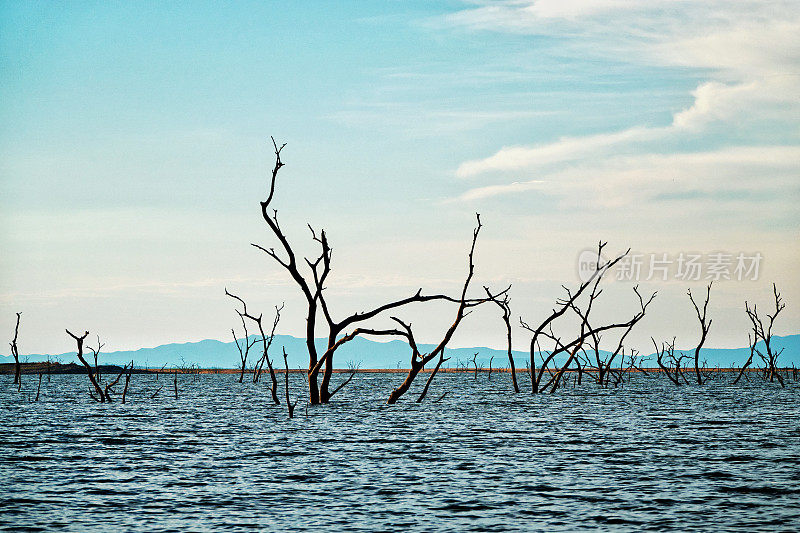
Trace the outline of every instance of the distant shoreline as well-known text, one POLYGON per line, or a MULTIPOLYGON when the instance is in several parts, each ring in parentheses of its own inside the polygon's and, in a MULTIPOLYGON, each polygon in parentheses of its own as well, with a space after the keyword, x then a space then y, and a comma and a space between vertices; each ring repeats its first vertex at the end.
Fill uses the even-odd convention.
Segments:
MULTIPOLYGON (((35 362, 33 363, 20 363, 21 373, 29 375, 46 374, 60 374, 64 375, 85 374, 86 368, 75 363, 63 364, 59 363, 35 362)), ((131 374, 239 374, 242 369, 228 368, 152 368, 145 368, 133 367, 131 374)), ((357 373, 383 374, 406 373, 410 370, 406 368, 395 368, 393 369, 356 369, 357 373)), ((461 368, 439 368, 438 373, 461 373, 470 374, 476 371, 474 367, 469 369, 461 368)), ((622 371, 628 373, 663 373, 662 369, 658 368, 628 369, 623 367, 622 371)), ((120 372, 122 367, 115 365, 98 365, 99 372, 106 374, 120 372)), ((14 375, 14 363, 0 363, 0 375, 14 375)), ((715 373, 740 372, 741 368, 732 368, 712 367, 702 371, 715 373)), ((509 368, 492 368, 491 373, 511 373, 509 368)), ((306 369, 294 368, 289 368, 289 374, 306 373, 306 369)), ((354 370, 347 368, 332 369, 334 373, 349 373, 354 370)), ((478 373, 489 374, 489 367, 478 367, 478 373)), ((515 374, 524 376, 529 370, 517 368, 515 374)), ((745 371, 749 373, 764 370, 757 367, 749 367, 745 371)), ((281 375, 285 373, 285 368, 275 368, 275 373, 281 375)), ((577 374, 577 369, 566 370, 565 374, 577 374)), ((792 367, 778 368, 779 371, 793 371, 792 367)), ((252 370, 246 370, 244 375, 252 375, 252 370)), ((423 369, 421 373, 429 373, 432 369, 423 369)), ((686 371, 693 371, 694 367, 686 367, 686 371)), ((621 369, 614 369, 615 373, 621 369)), ((582 372, 588 375, 589 371, 582 372)))

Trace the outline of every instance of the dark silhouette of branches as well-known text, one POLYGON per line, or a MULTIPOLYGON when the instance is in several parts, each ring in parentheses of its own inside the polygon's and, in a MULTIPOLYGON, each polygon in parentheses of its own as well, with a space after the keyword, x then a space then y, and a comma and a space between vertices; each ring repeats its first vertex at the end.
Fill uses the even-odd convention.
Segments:
POLYGON ((437 357, 441 357, 442 353, 465 316, 471 312, 469 309, 505 295, 510 287, 494 295, 490 294, 488 298, 474 299, 468 299, 467 294, 470 283, 474 275, 474 253, 478 235, 482 226, 479 214, 476 214, 477 223, 473 233, 473 238, 468 257, 468 273, 462 288, 459 303, 454 321, 444 334, 442 339, 430 353, 426 354, 420 353, 410 324, 404 322, 396 317, 391 317, 400 327, 400 329, 386 330, 379 334, 388 335, 400 335, 406 339, 412 352, 411 357, 411 367, 403 383, 392 391, 387 402, 393 404, 406 393, 416 377, 426 364, 437 357))
POLYGON ((421 403, 425 398, 431 383, 435 377, 439 370, 442 364, 451 358, 444 358, 444 348, 440 353, 437 363, 432 371, 431 371, 422 391, 416 401, 417 403, 421 403))
POLYGON ((285 366, 285 399, 288 412, 288 416, 290 419, 293 418, 294 411, 297 401, 293 402, 290 401, 289 386, 289 376, 288 357, 284 346, 283 351, 283 355, 285 366))
POLYGON ((96 379, 91 367, 84 357, 83 352, 83 348, 84 342, 89 333, 87 330, 80 338, 68 330, 65 331, 77 342, 77 357, 87 370, 88 376, 96 394, 96 395, 90 392, 91 397, 100 403, 105 402, 105 396, 102 389, 96 379))
MULTIPOLYGON (((507 350, 507 356, 509 361, 510 369, 514 391, 516 393, 520 392, 516 376, 516 369, 512 351, 512 330, 510 320, 511 315, 510 306, 510 299, 508 294, 504 294, 503 298, 494 298, 490 299, 502 310, 502 318, 506 328, 507 350)), ((487 296, 491 296, 489 288, 485 286, 483 286, 487 296)))
POLYGON ((235 344, 240 355, 241 366, 240 368, 239 383, 243 382, 244 375, 246 368, 246 363, 250 349, 254 346, 257 341, 257 339, 250 340, 246 322, 241 313, 239 313, 242 324, 243 332, 244 334, 241 340, 238 339, 234 328, 230 328, 235 344))
MULTIPOLYGON (((271 382, 271 392, 273 401, 276 405, 280 403, 277 394, 278 385, 271 359, 269 357, 269 349, 274 339, 276 330, 284 304, 275 307, 275 316, 269 337, 266 335, 263 326, 262 313, 257 316, 248 313, 246 302, 240 297, 229 292, 226 287, 225 294, 242 304, 242 311, 237 310, 244 326, 246 318, 256 323, 260 333, 263 351, 261 356, 254 366, 254 372, 253 381, 257 383, 266 362, 269 371, 271 382)), ((241 371, 240 382, 241 382, 244 370, 241 371)), ((243 369, 245 362, 243 358, 242 363, 243 369)), ((247 330, 245 327, 246 339, 247 337, 247 330)))
POLYGON ((531 388, 533 394, 549 390, 555 392, 565 372, 583 349, 585 341, 589 338, 596 348, 595 353, 599 355, 599 346, 602 332, 618 329, 623 329, 621 338, 609 360, 598 360, 598 381, 604 383, 605 373, 613 360, 622 351, 624 339, 632 329, 644 316, 647 308, 656 296, 655 291, 646 301, 639 292, 637 287, 633 287, 641 308, 629 321, 593 327, 589 318, 595 302, 602 292, 599 285, 606 273, 629 253, 630 249, 611 260, 603 260, 602 253, 607 243, 600 241, 598 246, 594 272, 574 292, 565 286, 566 296, 558 299, 552 313, 535 328, 529 325, 520 318, 520 323, 523 328, 533 333, 530 345, 529 373, 531 378, 531 388), (554 332, 553 324, 569 311, 573 311, 580 319, 579 334, 565 341, 554 332), (537 352, 542 353, 541 344, 544 340, 554 343, 554 348, 542 356, 542 363, 537 372, 535 358, 537 352), (567 358, 566 362, 555 374, 549 369, 549 365, 559 354, 565 354, 567 358), (584 308, 579 307, 578 301, 590 286, 588 301, 584 308), (551 378, 543 385, 541 383, 546 371, 551 378))
POLYGON ((413 303, 441 300, 457 302, 459 301, 441 294, 423 295, 421 289, 411 296, 380 305, 370 310, 352 314, 342 319, 335 319, 324 292, 326 282, 331 270, 332 250, 324 230, 318 231, 308 224, 312 239, 319 247, 319 255, 311 259, 305 257, 303 261, 309 272, 305 276, 300 270, 301 263, 287 237, 279 224, 277 210, 272 207, 278 173, 284 165, 280 155, 286 144, 279 144, 272 138, 275 157, 275 163, 271 173, 267 199, 261 202, 262 217, 279 243, 280 251, 256 244, 252 245, 267 254, 287 272, 301 291, 307 303, 306 322, 306 345, 309 356, 308 372, 309 400, 310 404, 327 403, 341 386, 330 392, 330 384, 336 350, 357 336, 374 333, 375 329, 360 325, 364 322, 413 303), (318 312, 323 314, 328 327, 328 341, 326 351, 320 357, 315 344, 318 312), (317 377, 320 371, 324 372, 320 382, 317 377), (351 327, 355 329, 346 334, 351 327))
POLYGON ((681 364, 684 359, 689 357, 681 352, 675 353, 675 337, 671 342, 663 341, 660 349, 655 340, 651 337, 655 350, 657 364, 675 386, 680 386, 682 381, 688 385, 688 381, 681 372, 681 364))
POLYGON ((759 356, 764 364, 764 372, 771 382, 777 379, 781 386, 785 387, 784 381, 778 370, 777 360, 783 351, 783 349, 776 351, 772 344, 772 329, 776 318, 785 307, 785 303, 782 300, 781 295, 777 290, 776 286, 773 282, 773 293, 775 305, 775 310, 772 314, 766 313, 766 321, 759 316, 756 304, 751 308, 746 300, 745 307, 747 315, 751 322, 753 330, 753 337, 751 341, 751 358, 754 351, 759 356), (764 351, 759 350, 757 346, 759 342, 763 342, 764 347, 764 351))
POLYGON ((12 356, 14 357, 14 379, 13 384, 18 385, 18 392, 21 388, 21 368, 19 360, 18 339, 19 328, 21 316, 21 313, 17 312, 16 315, 16 323, 14 337, 10 344, 12 356))
POLYGON ((713 282, 707 286, 706 297, 702 307, 702 313, 693 296, 690 288, 687 293, 694 308, 701 327, 701 336, 694 353, 694 360, 695 372, 698 386, 703 384, 703 377, 700 370, 699 359, 701 349, 705 342, 712 322, 712 320, 707 318, 707 308, 710 298, 710 290, 713 282))

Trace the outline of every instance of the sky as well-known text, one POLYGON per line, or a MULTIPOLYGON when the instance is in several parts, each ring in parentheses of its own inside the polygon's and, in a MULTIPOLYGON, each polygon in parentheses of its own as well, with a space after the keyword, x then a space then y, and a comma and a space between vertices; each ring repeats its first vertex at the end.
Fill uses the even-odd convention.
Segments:
MULTIPOLYGON (((631 339, 631 346, 646 352, 651 336, 689 347, 698 341, 699 328, 686 291, 700 292, 712 278, 708 347, 738 347, 748 344, 744 300, 769 308, 774 281, 788 305, 774 325, 775 334, 800 333, 800 207, 800 3, 775 1, 585 0, 497 1, 363 1, 353 2, 1 2, 0 17, 0 331, 12 338, 16 312, 21 312, 20 353, 62 353, 73 348, 64 328, 100 335, 109 351, 212 338, 227 340, 238 319, 224 287, 239 294, 264 315, 286 302, 279 333, 303 334, 305 301, 283 270, 249 244, 277 245, 259 214, 273 158, 269 136, 286 143, 275 201, 282 225, 300 253, 315 253, 306 224, 326 229, 334 251, 328 298, 339 318, 417 291, 456 293, 464 277, 476 211, 484 224, 476 249, 474 291, 511 284, 512 314, 534 324, 548 314, 564 285, 578 285, 580 253, 606 240, 610 254, 632 248, 631 265, 642 262, 641 289, 660 293, 631 339), (694 256, 703 268, 698 279, 678 275, 678 261, 694 256), (739 255, 759 272, 735 272, 739 255), (649 270, 655 257, 669 270, 649 270)), ((496 309, 482 308, 466 319, 452 345, 503 346, 505 331, 496 309)), ((633 281, 621 271, 610 274, 599 317, 611 321, 634 313, 633 281)), ((422 342, 435 342, 453 318, 453 308, 433 305, 404 310, 422 342)), ((530 338, 515 325, 515 348, 525 349, 530 338)))

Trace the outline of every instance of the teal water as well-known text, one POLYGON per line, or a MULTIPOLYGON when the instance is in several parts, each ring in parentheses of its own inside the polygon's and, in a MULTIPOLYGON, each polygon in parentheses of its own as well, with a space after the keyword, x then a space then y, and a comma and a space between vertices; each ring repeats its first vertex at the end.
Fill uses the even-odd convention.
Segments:
MULTIPOLYGON (((22 395, 11 387, 11 376, 0 376, 0 529, 36 531, 206 531, 210 530, 429 531, 795 531, 800 530, 800 384, 788 381, 786 390, 756 378, 731 386, 732 376, 719 376, 704 386, 673 387, 667 380, 637 375, 621 388, 602 389, 590 383, 539 396, 510 393, 509 374, 493 374, 491 382, 486 375, 439 374, 425 403, 415 404, 414 389, 396 406, 384 404, 389 391, 403 379, 400 374, 360 374, 327 406, 306 407, 301 398, 294 420, 287 420, 285 406, 272 406, 265 384, 237 384, 233 375, 179 376, 179 399, 163 376, 133 375, 128 404, 96 404, 89 398, 86 376, 55 376, 43 381, 40 402, 27 402, 35 393, 35 376, 25 376, 22 395)), ((293 373, 292 396, 303 393, 302 376, 293 373)))

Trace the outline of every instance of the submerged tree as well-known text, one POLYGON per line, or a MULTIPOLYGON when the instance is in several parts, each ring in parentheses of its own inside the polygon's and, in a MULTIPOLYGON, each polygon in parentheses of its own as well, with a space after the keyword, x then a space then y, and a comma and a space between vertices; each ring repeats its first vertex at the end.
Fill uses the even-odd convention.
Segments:
MULTIPOLYGON (((242 304, 242 311, 237 310, 245 329, 245 335, 247 338, 247 331, 245 322, 245 318, 255 322, 259 330, 262 344, 262 355, 256 362, 254 366, 253 379, 253 383, 258 382, 260 376, 263 371, 263 367, 266 362, 271 380, 271 391, 273 401, 276 405, 280 403, 277 390, 278 388, 277 380, 271 359, 269 357, 269 350, 275 337, 275 333, 284 305, 274 307, 276 311, 271 331, 268 337, 266 334, 262 322, 263 315, 259 314, 257 317, 248 312, 246 302, 240 297, 229 292, 226 287, 225 294, 236 300, 242 304)), ((242 359, 242 368, 244 369, 246 354, 242 359)), ((241 382, 244 370, 242 370, 241 382)))
POLYGON ((694 299, 690 288, 687 293, 694 308, 701 327, 701 337, 694 351, 694 362, 697 384, 702 385, 703 381, 703 376, 700 369, 699 358, 701 349, 705 343, 707 335, 713 320, 707 318, 707 308, 710 298, 710 290, 713 283, 708 283, 706 296, 701 312, 700 308, 694 299))
POLYGON ((783 349, 777 350, 772 345, 772 330, 775 319, 785 307, 785 303, 781 300, 781 295, 777 290, 776 286, 773 282, 773 292, 775 307, 775 311, 771 314, 766 314, 766 326, 764 320, 759 317, 758 311, 756 305, 751 308, 747 302, 745 302, 745 310, 751 322, 754 336, 751 341, 751 359, 753 351, 762 359, 766 376, 773 382, 776 378, 781 386, 785 387, 784 381, 778 370, 777 360, 783 351, 783 349), (763 352, 757 348, 759 342, 763 343, 763 352))
POLYGON ((511 370, 511 382, 514 386, 514 392, 519 392, 519 386, 517 383, 517 368, 514 362, 514 355, 511 349, 511 302, 507 293, 501 298, 493 298, 488 286, 482 288, 491 299, 500 309, 503 313, 503 323, 506 327, 506 348, 508 352, 508 363, 511 370))
POLYGON ((240 314, 244 336, 241 340, 237 337, 235 329, 231 327, 231 331, 234 342, 240 355, 240 370, 238 382, 242 383, 243 381, 250 349, 256 344, 257 339, 250 340, 250 337, 247 329, 247 325, 244 319, 240 314))
MULTIPOLYGON (((65 331, 77 342, 77 357, 86 369, 91 385, 94 390, 89 392, 90 396, 96 401, 100 403, 112 403, 112 398, 113 388, 119 381, 121 377, 127 368, 127 365, 123 366, 115 380, 108 383, 103 387, 99 377, 99 372, 93 370, 91 366, 84 357, 84 342, 89 333, 87 330, 80 338, 68 330, 65 331)), ((90 350, 96 354, 102 346, 99 342, 98 336, 98 348, 90 350)))
POLYGON ((14 359, 14 379, 13 384, 17 385, 19 391, 21 388, 21 368, 19 360, 19 356, 18 343, 17 345, 21 313, 17 312, 16 315, 16 323, 14 337, 10 345, 11 349, 11 353, 14 359))
POLYGON ((651 338, 655 349, 657 364, 674 385, 680 386, 682 381, 687 384, 689 383, 685 376, 681 372, 681 364, 684 359, 689 357, 682 352, 675 353, 675 338, 670 342, 662 342, 661 347, 658 346, 655 339, 651 338))
MULTIPOLYGON (((487 298, 467 299, 467 293, 474 274, 474 253, 478 235, 482 226, 479 215, 477 215, 477 225, 473 232, 473 238, 468 257, 468 272, 462 288, 454 321, 446 331, 440 341, 431 352, 425 354, 421 353, 416 342, 410 323, 406 323, 396 317, 391 318, 401 326, 400 330, 387 330, 380 332, 370 332, 370 334, 391 335, 400 335, 406 339, 411 349, 410 369, 403 382, 393 390, 386 403, 393 404, 407 392, 416 377, 430 361, 438 357, 438 362, 418 400, 423 400, 431 381, 444 361, 444 350, 464 318, 470 313, 469 309, 485 303, 505 296, 510 287, 494 295, 487 290, 487 298)), ((477 363, 475 366, 477 376, 477 363)))
POLYGON ((284 165, 280 155, 286 144, 279 145, 272 139, 275 156, 275 163, 271 173, 267 198, 260 203, 262 217, 280 244, 280 251, 253 243, 252 245, 267 254, 285 270, 300 290, 306 302, 306 346, 309 357, 307 380, 309 391, 309 400, 311 404, 327 403, 341 387, 330 390, 335 353, 338 348, 356 337, 374 330, 360 326, 364 322, 412 303, 425 302, 434 300, 459 301, 444 295, 423 295, 421 289, 411 296, 380 305, 368 311, 354 313, 342 319, 336 319, 324 292, 331 269, 332 250, 324 230, 318 232, 309 224, 311 238, 319 247, 319 255, 311 259, 304 258, 306 273, 301 272, 301 262, 278 221, 277 210, 272 207, 278 173, 284 165), (327 325, 327 348, 323 354, 319 355, 315 342, 318 318, 321 313, 327 325), (349 333, 345 332, 350 328, 355 328, 349 333), (317 378, 322 371, 322 379, 317 378))
MULTIPOLYGON (((557 389, 564 374, 584 348, 586 342, 594 344, 597 361, 598 382, 605 383, 605 376, 613 360, 622 352, 624 340, 633 328, 645 315, 647 308, 657 295, 656 291, 645 301, 636 286, 633 290, 638 299, 639 309, 628 321, 597 326, 591 325, 590 314, 594 308, 594 304, 602 292, 599 286, 605 274, 628 254, 629 250, 611 260, 603 260, 602 253, 607 243, 599 242, 594 271, 574 292, 564 285, 566 296, 557 300, 553 312, 534 328, 520 318, 521 327, 533 333, 530 344, 529 374, 531 379, 531 390, 534 394, 547 391, 553 392, 557 389), (570 335, 566 340, 556 334, 553 324, 571 310, 579 319, 580 324, 577 335, 570 335), (619 329, 624 330, 610 358, 600 358, 601 333, 619 329), (549 367, 561 353, 567 357, 566 362, 553 372, 549 367), (554 347, 548 351, 542 351, 541 345, 543 341, 553 342, 554 347), (578 303, 583 294, 588 294, 588 302, 582 307, 578 303), (537 372, 535 356, 538 352, 543 360, 537 372), (543 384, 541 383, 546 371, 550 379, 543 384)), ((580 368, 579 361, 576 368, 580 368)))

